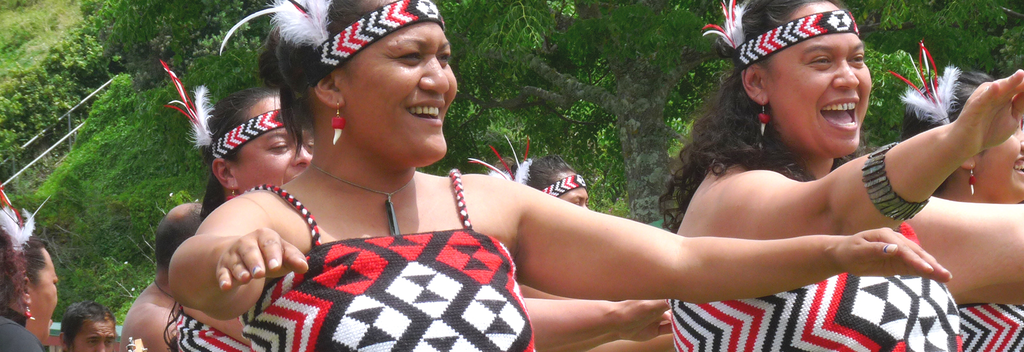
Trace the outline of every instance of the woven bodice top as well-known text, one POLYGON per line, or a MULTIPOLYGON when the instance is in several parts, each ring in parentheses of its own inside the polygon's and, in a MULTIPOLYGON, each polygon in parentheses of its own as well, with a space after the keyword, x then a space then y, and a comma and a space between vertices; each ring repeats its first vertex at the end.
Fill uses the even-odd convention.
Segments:
MULTIPOLYGON (((865 277, 844 274, 794 290, 760 298, 697 304, 671 301, 675 341, 677 351, 956 351, 960 350, 960 320, 955 303, 944 285, 933 280, 910 276, 882 277, 865 277)), ((900 230, 907 237, 916 241, 913 230, 905 223, 900 230)))
POLYGON ((515 266, 502 242, 473 231, 465 205, 459 172, 454 169, 450 175, 463 229, 373 238, 355 238, 319 244, 319 230, 312 215, 286 191, 272 186, 260 187, 279 195, 295 207, 310 226, 314 247, 307 253, 308 271, 302 275, 293 273, 269 283, 255 306, 242 316, 244 336, 251 340, 253 349, 261 351, 534 351, 531 327, 515 277, 515 266))

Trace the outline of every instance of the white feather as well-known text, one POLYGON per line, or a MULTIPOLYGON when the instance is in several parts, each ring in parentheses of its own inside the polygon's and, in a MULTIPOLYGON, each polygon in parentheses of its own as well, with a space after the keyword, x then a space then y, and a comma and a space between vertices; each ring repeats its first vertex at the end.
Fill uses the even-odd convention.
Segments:
POLYGON ((22 212, 24 219, 24 226, 22 227, 21 234, 22 238, 19 247, 24 245, 32 235, 35 226, 34 221, 34 216, 27 211, 23 209, 22 212))
MULTIPOLYGON (((728 30, 736 48, 745 42, 745 36, 743 30, 742 20, 745 12, 745 4, 743 5, 737 5, 731 19, 726 21, 724 29, 728 30)), ((732 0, 731 3, 735 4, 735 0, 732 0)))
POLYGON ((529 173, 534 159, 528 159, 522 163, 517 170, 514 181, 521 184, 526 184, 529 180, 529 173))
POLYGON ((961 72, 958 68, 951 66, 947 66, 944 72, 944 75, 939 78, 937 91, 932 93, 938 98, 938 102, 933 101, 923 95, 917 90, 910 88, 904 93, 901 100, 909 107, 916 116, 925 121, 940 122, 938 123, 949 124, 949 112, 952 107, 955 90, 958 85, 958 80, 961 72))
POLYGON ((483 166, 489 169, 490 171, 488 175, 494 177, 498 177, 507 180, 512 181, 512 177, 506 172, 490 164, 478 159, 473 158, 469 158, 470 162, 478 164, 483 166))
POLYGON ((26 222, 27 227, 23 227, 19 224, 15 208, 5 207, 0 210, 0 226, 10 237, 15 250, 21 250, 23 245, 31 235, 31 231, 34 226, 34 221, 30 223, 26 222))
MULTIPOLYGON (((274 13, 278 12, 282 10, 282 8, 278 8, 278 4, 273 7, 259 11, 248 16, 244 18, 233 26, 227 33, 224 38, 220 47, 219 54, 223 53, 225 47, 233 33, 244 24, 248 23, 251 20, 265 15, 274 13)), ((294 8, 295 7, 285 0, 284 3, 294 8)))
POLYGON ((955 92, 959 84, 959 78, 961 74, 961 70, 959 68, 950 65, 945 68, 942 76, 938 80, 938 88, 936 94, 942 106, 942 110, 946 112, 946 119, 948 120, 949 113, 953 108, 955 92))
POLYGON ((212 136, 209 130, 208 121, 212 113, 213 109, 209 102, 209 96, 207 87, 200 85, 195 89, 194 96, 196 111, 196 120, 193 124, 193 138, 196 148, 203 148, 212 144, 212 136))
POLYGON ((328 26, 330 22, 328 16, 331 4, 331 0, 296 0, 305 7, 308 12, 304 13, 286 0, 277 0, 274 8, 282 8, 275 12, 271 22, 280 29, 281 40, 294 44, 300 44, 310 46, 318 46, 329 39, 328 26))

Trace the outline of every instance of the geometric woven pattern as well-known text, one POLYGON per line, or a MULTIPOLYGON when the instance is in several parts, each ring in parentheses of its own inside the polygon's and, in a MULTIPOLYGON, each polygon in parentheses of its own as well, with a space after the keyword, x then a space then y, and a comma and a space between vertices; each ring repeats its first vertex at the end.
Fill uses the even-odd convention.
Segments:
POLYGON ((789 46, 820 35, 843 33, 860 34, 852 15, 848 11, 842 10, 835 11, 813 14, 787 23, 754 38, 748 40, 737 48, 736 66, 745 67, 789 46))
POLYGON ((183 352, 249 352, 253 350, 246 343, 237 340, 216 329, 193 318, 181 311, 178 319, 176 322, 178 349, 183 352))
MULTIPOLYGON (((254 307, 242 316, 244 337, 250 338, 254 351, 534 351, 532 330, 515 277, 515 267, 504 245, 499 241, 468 229, 384 237, 346 239, 314 246, 307 254, 309 270, 303 275, 290 274, 269 283, 254 307)), ((456 172, 452 172, 453 185, 460 186, 456 172)), ((456 198, 461 199, 461 187, 455 187, 456 198)))
POLYGON ((964 351, 981 352, 999 352, 1020 351, 1024 350, 1024 306, 1020 305, 977 304, 973 305, 963 305, 959 306, 962 322, 964 345, 964 351))
POLYGON ((844 274, 799 289, 761 298, 710 303, 697 305, 672 300, 675 341, 678 351, 958 351, 960 343, 958 334, 960 323, 957 309, 944 285, 935 281, 912 276, 880 277, 860 277, 844 274))
POLYGON ((310 85, 314 85, 331 71, 342 64, 361 50, 380 39, 406 26, 422 22, 433 22, 439 24, 444 30, 444 22, 435 4, 428 0, 399 0, 386 5, 364 15, 358 20, 321 44, 316 49, 319 55, 313 60, 307 61, 307 78, 310 85))
POLYGON ((575 174, 566 177, 543 189, 542 192, 557 197, 573 189, 581 187, 586 188, 586 184, 582 176, 575 174))
POLYGON ((228 153, 233 150, 269 131, 285 126, 278 120, 279 110, 273 110, 252 118, 233 129, 217 140, 212 147, 212 153, 215 158, 221 158, 228 153))

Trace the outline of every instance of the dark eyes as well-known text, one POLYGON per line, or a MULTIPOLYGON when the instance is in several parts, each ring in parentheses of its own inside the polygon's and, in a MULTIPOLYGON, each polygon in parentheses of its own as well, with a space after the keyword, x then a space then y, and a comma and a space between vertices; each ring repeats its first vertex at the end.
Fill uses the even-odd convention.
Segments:
MULTIPOLYGON (((420 64, 418 63, 424 59, 424 55, 420 53, 408 53, 410 54, 402 55, 398 59, 408 64, 413 65, 420 64)), ((443 52, 436 55, 437 60, 444 66, 449 62, 451 58, 451 54, 447 52, 443 52)))

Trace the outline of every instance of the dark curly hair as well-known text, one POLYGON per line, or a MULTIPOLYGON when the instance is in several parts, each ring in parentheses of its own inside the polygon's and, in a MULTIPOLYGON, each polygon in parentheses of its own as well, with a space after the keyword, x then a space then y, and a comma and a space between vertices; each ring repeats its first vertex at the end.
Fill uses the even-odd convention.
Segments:
POLYGON ((15 306, 23 306, 22 297, 27 291, 25 283, 25 258, 22 252, 14 249, 12 239, 1 227, 0 230, 0 315, 17 323, 24 326, 27 318, 22 313, 10 307, 15 306))
MULTIPOLYGON (((995 81, 995 78, 986 73, 975 71, 963 72, 957 81, 958 85, 954 93, 953 104, 949 113, 949 121, 938 121, 920 116, 912 109, 908 107, 905 112, 902 124, 901 136, 901 140, 906 140, 928 130, 956 121, 962 111, 964 104, 978 87, 983 83, 995 81)), ((936 194, 940 193, 946 188, 949 178, 935 190, 936 194)))
MULTIPOLYGON (((665 228, 677 231, 688 206, 696 190, 709 172, 719 177, 732 167, 738 166, 748 170, 767 170, 774 171, 796 181, 810 181, 813 177, 795 154, 784 145, 773 125, 769 123, 762 137, 757 116, 763 108, 746 94, 742 79, 743 70, 735 66, 722 81, 720 88, 706 106, 704 114, 694 122, 688 141, 679 154, 682 166, 672 174, 666 193, 659 199, 665 221, 665 228)), ((753 38, 789 21, 793 13, 805 4, 828 2, 845 9, 845 4, 838 0, 751 0, 746 2, 743 24, 745 38, 753 38)), ((719 55, 731 61, 736 50, 719 38, 714 45, 719 55)), ((769 57, 754 65, 764 65, 773 58, 769 57)))

